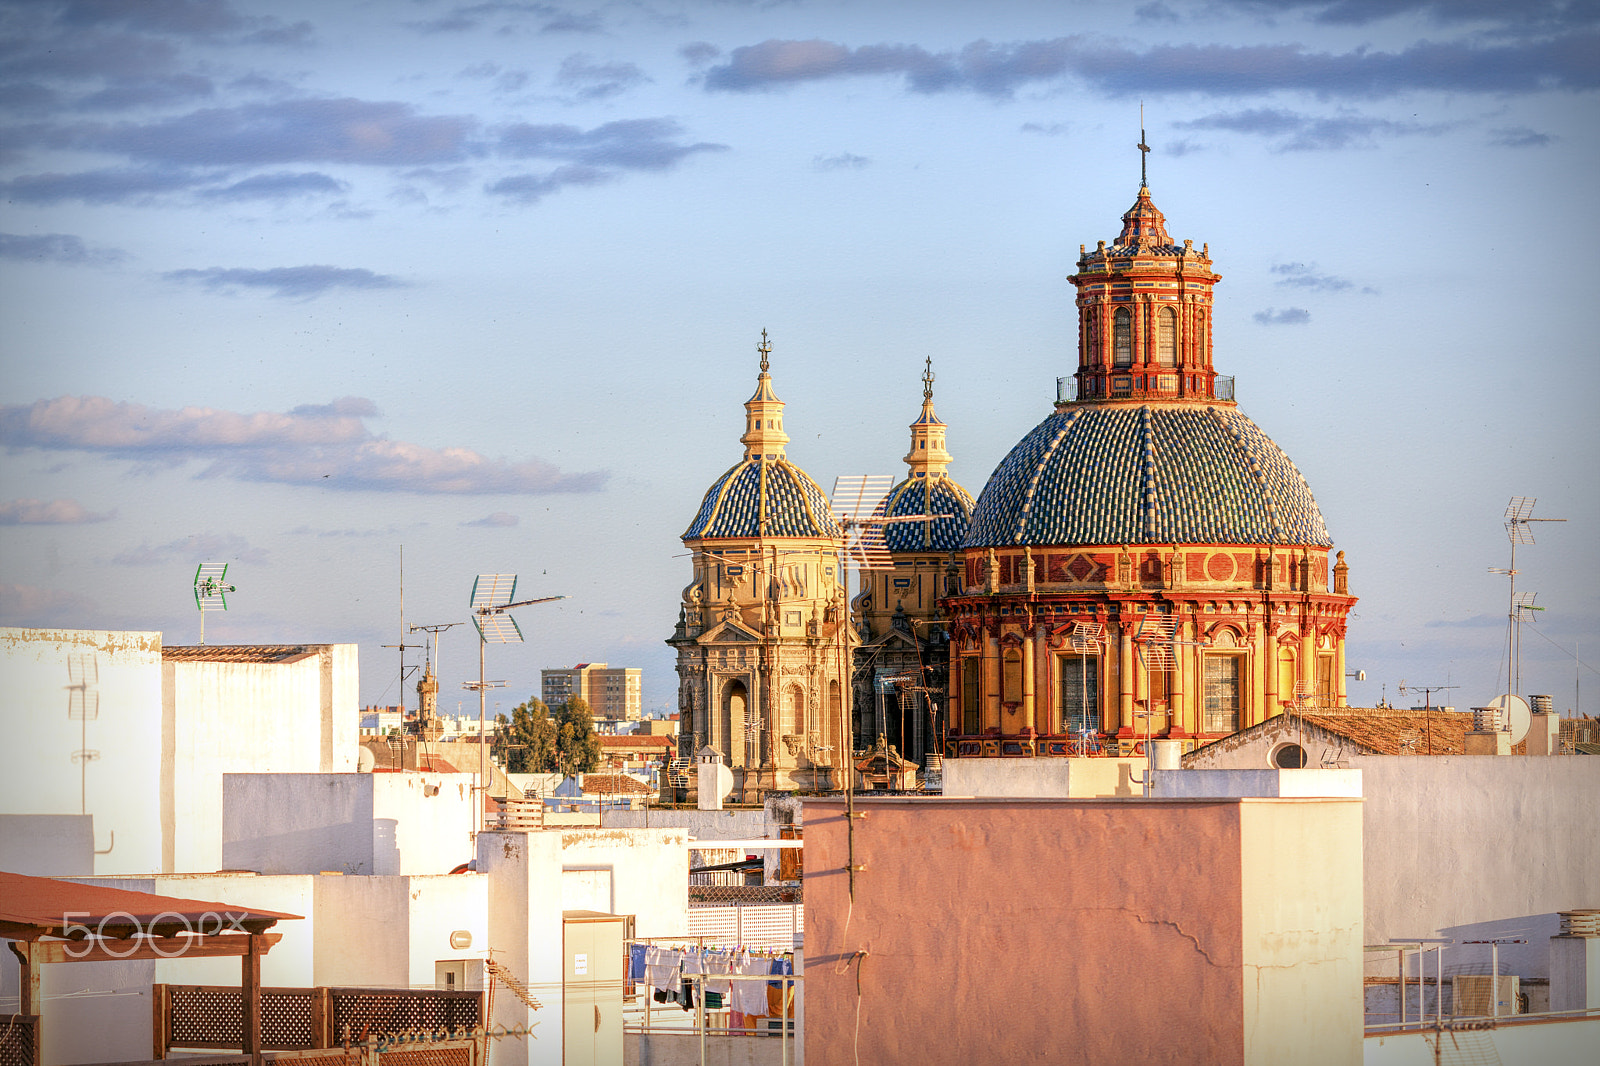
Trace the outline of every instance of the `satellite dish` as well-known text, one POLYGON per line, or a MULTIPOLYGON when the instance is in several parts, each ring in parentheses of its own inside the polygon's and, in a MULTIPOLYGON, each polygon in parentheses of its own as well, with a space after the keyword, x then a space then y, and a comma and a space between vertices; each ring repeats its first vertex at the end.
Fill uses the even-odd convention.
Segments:
POLYGON ((731 793, 734 785, 734 776, 730 768, 721 763, 716 763, 716 787, 718 800, 726 799, 731 793))
POLYGON ((1502 720, 1508 723, 1507 727, 1510 734, 1510 744, 1515 745, 1526 737, 1531 727, 1531 711, 1528 703, 1519 696, 1508 694, 1501 694, 1487 705, 1502 712, 1502 720))

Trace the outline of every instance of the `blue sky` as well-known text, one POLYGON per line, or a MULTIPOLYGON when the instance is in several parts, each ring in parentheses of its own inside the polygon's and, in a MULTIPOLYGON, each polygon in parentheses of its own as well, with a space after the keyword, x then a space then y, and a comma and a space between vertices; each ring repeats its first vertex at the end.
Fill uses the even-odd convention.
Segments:
MULTIPOLYGON (((643 667, 648 709, 675 703, 668 636, 690 571, 679 540, 706 486, 734 462, 761 329, 772 332, 775 390, 789 405, 790 455, 826 487, 837 474, 899 473, 928 355, 957 476, 975 495, 1009 448, 1050 411, 1056 377, 1074 370, 1071 272, 1078 246, 1112 237, 1137 188, 1139 105, 1146 105, 1151 190, 1175 238, 1208 243, 1219 271, 1215 363, 1237 377, 1240 404, 1301 467, 1351 568, 1353 701, 1406 701, 1397 685, 1461 685, 1441 698, 1465 708, 1503 691, 1508 548, 1500 517, 1511 495, 1538 497, 1537 544, 1518 551, 1519 584, 1547 609, 1524 631, 1523 688, 1573 704, 1575 646, 1600 665, 1600 437, 1592 280, 1600 263, 1593 189, 1600 156, 1600 10, 1594 3, 1272 0, 1022 3, 305 3, 232 0, 74 0, 0 5, 0 624, 161 630, 170 644, 199 636, 189 583, 198 562, 230 562, 230 612, 207 617, 210 642, 360 642, 363 703, 396 703, 402 545, 408 623, 460 622, 476 572, 519 572, 519 595, 569 598, 521 612, 527 645, 489 650, 503 710, 537 689, 538 668, 593 660, 643 667)), ((476 640, 464 625, 442 638, 443 703, 468 703, 476 640)), ((1600 676, 1583 667, 1584 710, 1600 704, 1600 676)))

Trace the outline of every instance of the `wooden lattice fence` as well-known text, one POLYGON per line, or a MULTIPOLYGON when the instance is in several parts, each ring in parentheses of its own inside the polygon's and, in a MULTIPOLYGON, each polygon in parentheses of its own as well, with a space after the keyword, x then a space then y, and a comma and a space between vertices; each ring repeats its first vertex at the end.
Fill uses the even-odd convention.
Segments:
MULTIPOLYGON (((408 1031, 469 1030, 481 1025, 484 1018, 484 992, 326 987, 304 988, 268 988, 261 989, 262 1049, 287 1052, 340 1048, 347 1037, 358 1042, 370 1035, 384 1035, 408 1031)), ((172 1049, 237 1049, 241 1047, 241 990, 234 986, 155 985, 152 989, 154 1030, 157 1053, 163 1056, 172 1049)), ((398 1066, 406 1066, 410 1051, 389 1053, 398 1066)), ((0 1066, 12 1066, 11 1060, 2 1060, 0 1066)), ((428 1066, 420 1060, 411 1066, 428 1066)))

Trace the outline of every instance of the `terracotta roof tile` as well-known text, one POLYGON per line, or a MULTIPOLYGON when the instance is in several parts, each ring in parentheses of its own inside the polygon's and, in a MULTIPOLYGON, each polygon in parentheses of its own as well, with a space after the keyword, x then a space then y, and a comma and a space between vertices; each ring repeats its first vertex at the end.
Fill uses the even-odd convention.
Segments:
POLYGON ((1436 755, 1463 754, 1465 750, 1464 736, 1472 726, 1472 715, 1465 712, 1351 708, 1344 710, 1287 715, 1357 744, 1375 754, 1432 754, 1436 755))
POLYGON ((300 658, 312 653, 314 646, 302 645, 255 645, 217 646, 213 645, 169 646, 162 647, 162 657, 164 661, 214 662, 235 663, 276 663, 300 658))
POLYGON ((674 738, 666 735, 646 735, 636 734, 616 736, 603 735, 599 737, 602 748, 630 748, 634 749, 655 748, 674 748, 674 738))
POLYGON ((581 775, 581 789, 585 794, 632 795, 647 795, 653 791, 648 785, 629 775, 623 774, 605 774, 594 773, 581 775))

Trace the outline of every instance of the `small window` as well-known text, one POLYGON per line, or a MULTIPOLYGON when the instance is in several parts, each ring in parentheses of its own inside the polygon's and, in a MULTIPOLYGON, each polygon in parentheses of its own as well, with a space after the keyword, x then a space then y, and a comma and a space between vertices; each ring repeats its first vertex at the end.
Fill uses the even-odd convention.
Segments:
POLYGON ((1157 363, 1162 366, 1175 366, 1177 362, 1177 318, 1176 311, 1170 307, 1161 308, 1158 318, 1158 332, 1157 363))
POLYGON ((1204 732, 1212 734, 1227 734, 1235 732, 1239 728, 1240 694, 1240 657, 1229 654, 1204 656, 1204 732))
POLYGON ((1023 673, 1022 658, 1020 652, 1012 650, 1005 653, 1002 673, 1003 701, 1007 703, 1021 703, 1023 695, 1023 673))
POLYGON ((1059 656, 1058 665, 1061 723, 1061 731, 1068 733, 1097 732, 1100 726, 1098 672, 1098 658, 1085 655, 1059 656))
POLYGON ((1270 758, 1271 765, 1275 768, 1286 769, 1307 767, 1308 761, 1307 753, 1301 745, 1294 743, 1282 743, 1272 750, 1270 758))
POLYGON ((980 710, 981 688, 980 682, 981 660, 975 656, 961 659, 961 671, 963 688, 962 695, 962 732, 966 735, 975 735, 981 732, 981 715, 980 710))
POLYGON ((1114 366, 1132 366, 1132 331, 1131 314, 1128 308, 1117 308, 1114 317, 1114 366))

